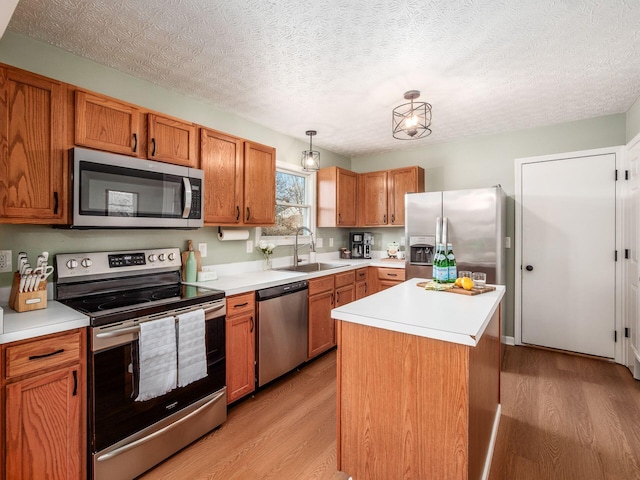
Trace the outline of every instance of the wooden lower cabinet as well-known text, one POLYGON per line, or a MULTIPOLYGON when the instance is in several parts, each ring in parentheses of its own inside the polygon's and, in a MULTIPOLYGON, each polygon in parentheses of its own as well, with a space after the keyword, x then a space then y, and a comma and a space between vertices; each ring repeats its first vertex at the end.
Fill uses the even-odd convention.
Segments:
POLYGON ((371 267, 372 271, 368 272, 370 276, 374 276, 375 280, 375 287, 372 291, 372 293, 381 291, 399 284, 405 281, 406 277, 404 268, 371 267))
POLYGON ((227 404, 231 403, 255 391, 255 293, 253 292, 227 297, 226 330, 226 370, 227 404))
POLYGON ((347 271, 349 272, 340 273, 335 275, 335 308, 349 303, 355 300, 355 271, 347 271))
POLYGON ((2 380, 4 396, 4 427, 3 431, 4 449, 4 480, 45 478, 66 479, 86 479, 86 333, 83 328, 30 340, 10 343, 2 347, 2 356, 5 368, 2 380))
POLYGON ((368 267, 364 267, 356 270, 355 273, 355 300, 363 298, 370 294, 368 267))

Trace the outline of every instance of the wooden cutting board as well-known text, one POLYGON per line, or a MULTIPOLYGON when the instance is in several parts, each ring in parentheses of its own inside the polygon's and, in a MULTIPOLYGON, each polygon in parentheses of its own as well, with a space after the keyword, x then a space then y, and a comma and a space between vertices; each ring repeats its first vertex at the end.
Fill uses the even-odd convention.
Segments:
MULTIPOLYGON (((484 293, 496 290, 496 287, 492 286, 486 286, 482 288, 474 288, 471 290, 466 290, 460 287, 455 286, 445 290, 439 290, 446 292, 460 294, 470 296, 478 295, 484 293)), ((415 285, 421 288, 425 288, 428 282, 419 282, 415 285)))
POLYGON ((182 264, 182 280, 186 282, 186 262, 189 256, 190 251, 194 251, 195 258, 197 263, 196 272, 202 271, 202 267, 201 252, 198 250, 193 250, 193 244, 192 240, 188 240, 188 247, 187 251, 183 251, 181 254, 182 264))

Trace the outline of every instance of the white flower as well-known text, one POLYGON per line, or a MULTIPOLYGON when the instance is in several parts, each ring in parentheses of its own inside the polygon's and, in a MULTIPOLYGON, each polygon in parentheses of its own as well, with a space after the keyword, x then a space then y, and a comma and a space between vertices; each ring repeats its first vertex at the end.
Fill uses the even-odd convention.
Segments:
POLYGON ((266 241, 262 240, 258 242, 258 248, 265 257, 269 257, 272 253, 273 255, 273 250, 275 249, 275 245, 272 243, 267 243, 266 241))

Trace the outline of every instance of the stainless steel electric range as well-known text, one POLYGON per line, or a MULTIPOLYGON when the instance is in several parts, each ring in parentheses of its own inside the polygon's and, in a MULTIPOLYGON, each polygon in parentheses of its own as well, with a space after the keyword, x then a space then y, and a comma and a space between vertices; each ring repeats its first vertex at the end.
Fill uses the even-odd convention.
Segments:
POLYGON ((201 288, 181 283, 181 256, 178 248, 62 254, 56 256, 57 273, 56 299, 90 317, 88 365, 88 433, 90 478, 115 480, 135 477, 226 421, 225 352, 225 296, 223 291, 201 288), (141 325, 146 322, 184 315, 199 309, 203 309, 205 319, 206 377, 147 400, 140 401, 138 395, 140 368, 139 340, 141 325))

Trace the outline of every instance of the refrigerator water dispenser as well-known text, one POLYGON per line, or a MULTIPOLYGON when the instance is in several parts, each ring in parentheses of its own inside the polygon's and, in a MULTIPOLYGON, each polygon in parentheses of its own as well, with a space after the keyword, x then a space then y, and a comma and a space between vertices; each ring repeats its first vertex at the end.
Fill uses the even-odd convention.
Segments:
POLYGON ((432 265, 432 262, 435 250, 435 236, 409 236, 409 248, 410 256, 409 263, 416 265, 432 265))

